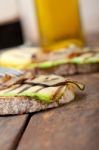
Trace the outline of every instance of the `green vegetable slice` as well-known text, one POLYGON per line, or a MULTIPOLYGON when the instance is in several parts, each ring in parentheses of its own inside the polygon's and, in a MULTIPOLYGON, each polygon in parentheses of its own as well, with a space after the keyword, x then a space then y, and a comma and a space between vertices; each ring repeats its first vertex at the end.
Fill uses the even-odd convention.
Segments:
POLYGON ((70 63, 79 64, 94 63, 99 63, 99 53, 90 52, 90 51, 87 53, 83 53, 79 56, 71 58, 67 58, 59 60, 48 61, 44 62, 31 64, 29 67, 29 69, 38 68, 42 69, 46 69, 60 65, 70 63))
POLYGON ((43 102, 48 103, 52 102, 54 99, 54 101, 59 100, 62 95, 67 91, 65 90, 68 90, 72 84, 77 86, 80 90, 84 90, 84 85, 76 81, 68 80, 70 79, 65 79, 64 77, 53 75, 43 75, 39 76, 34 79, 30 78, 32 79, 27 80, 27 79, 22 83, 13 85, 10 87, 6 87, 6 89, 0 90, 0 96, 13 96, 11 97, 16 96, 24 96, 33 97, 35 99, 39 100, 43 102))
POLYGON ((86 53, 88 54, 84 54, 78 57, 73 58, 71 59, 71 63, 84 64, 94 63, 98 63, 99 61, 99 55, 98 55, 94 53, 95 54, 91 53, 86 53))
POLYGON ((53 67, 67 63, 71 62, 70 61, 69 59, 62 59, 64 60, 59 60, 49 61, 38 63, 31 64, 28 68, 31 69, 37 67, 38 68, 45 69, 53 67))

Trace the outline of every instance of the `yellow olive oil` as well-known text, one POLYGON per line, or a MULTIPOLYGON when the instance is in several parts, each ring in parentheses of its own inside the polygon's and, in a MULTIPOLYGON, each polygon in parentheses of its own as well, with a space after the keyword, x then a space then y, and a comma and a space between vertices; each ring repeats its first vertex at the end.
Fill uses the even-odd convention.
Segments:
POLYGON ((82 46, 84 43, 82 32, 79 10, 78 5, 78 0, 35 0, 35 3, 37 15, 39 28, 40 34, 41 44, 46 51, 57 50, 57 49, 67 47, 72 44, 75 44, 79 46, 82 46))

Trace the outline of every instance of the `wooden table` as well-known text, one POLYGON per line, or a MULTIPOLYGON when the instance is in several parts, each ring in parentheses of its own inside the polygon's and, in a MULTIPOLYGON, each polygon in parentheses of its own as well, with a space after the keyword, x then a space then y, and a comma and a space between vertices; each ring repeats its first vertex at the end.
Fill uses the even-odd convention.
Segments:
POLYGON ((80 80, 86 84, 86 87, 85 92, 79 92, 76 98, 76 101, 70 103, 59 108, 50 110, 43 112, 26 115, 16 116, 0 117, 0 150, 16 150, 14 149, 21 150, 74 150, 99 150, 99 73, 93 73, 95 74, 80 75, 72 76, 73 79, 77 79, 80 80))

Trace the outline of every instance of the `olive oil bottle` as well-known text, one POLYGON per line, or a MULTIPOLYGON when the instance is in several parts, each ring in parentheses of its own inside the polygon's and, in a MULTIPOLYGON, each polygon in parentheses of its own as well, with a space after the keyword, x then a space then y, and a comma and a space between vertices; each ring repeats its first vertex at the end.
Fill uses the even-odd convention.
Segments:
POLYGON ((81 24, 80 19, 79 9, 78 0, 35 0, 36 11, 37 15, 38 22, 40 34, 40 42, 45 51, 58 50, 56 49, 67 47, 72 44, 75 44, 79 46, 82 46, 84 43, 82 32, 81 24))

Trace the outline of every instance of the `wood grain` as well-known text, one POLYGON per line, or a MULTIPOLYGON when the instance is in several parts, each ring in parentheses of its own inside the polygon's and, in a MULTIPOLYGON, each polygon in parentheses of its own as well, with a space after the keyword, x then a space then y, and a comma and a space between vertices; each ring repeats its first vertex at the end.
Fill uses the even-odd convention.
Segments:
POLYGON ((56 150, 54 149, 61 150, 98 150, 99 148, 99 73, 95 74, 89 75, 79 75, 71 78, 77 79, 85 83, 86 84, 86 88, 84 92, 80 92, 77 96, 76 101, 73 102, 60 108, 45 112, 39 113, 35 115, 33 115, 25 132, 22 139, 21 140, 19 145, 18 150, 28 150, 26 149, 33 150, 56 150))
POLYGON ((27 120, 28 115, 22 115, 20 116, 15 116, 9 117, 11 116, 7 117, 0 117, 0 150, 10 150, 15 149, 16 145, 17 147, 18 140, 19 140, 22 133, 24 129, 25 125, 25 124, 27 120))
MULTIPOLYGON (((81 92, 77 95, 77 97, 76 101, 64 106, 57 109, 53 109, 53 110, 40 113, 33 115, 25 131, 25 128, 27 124, 29 116, 27 115, 8 117, 0 117, 0 150, 11 150, 16 149, 16 148, 18 144, 18 150, 32 150, 30 149, 37 150, 56 150, 54 149, 61 150, 93 150, 93 149, 98 150, 99 148, 99 73, 96 74, 90 75, 82 75, 71 77, 77 79, 78 79, 86 84, 86 89, 83 95, 81 92), (21 138, 22 134, 24 136, 21 138)), ((99 34, 95 35, 90 36, 90 35, 87 36, 87 40, 90 46, 91 45, 99 46, 99 41, 98 43, 99 35, 99 34)))

